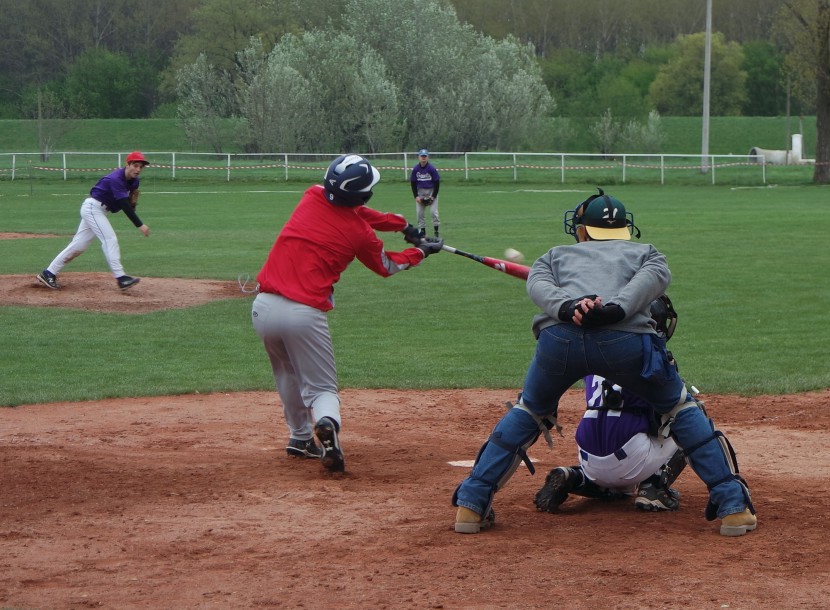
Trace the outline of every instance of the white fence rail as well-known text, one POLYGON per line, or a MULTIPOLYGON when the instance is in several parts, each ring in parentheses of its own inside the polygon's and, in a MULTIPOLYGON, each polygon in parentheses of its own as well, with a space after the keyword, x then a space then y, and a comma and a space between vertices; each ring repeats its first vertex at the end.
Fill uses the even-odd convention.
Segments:
MULTIPOLYGON (((568 153, 469 152, 431 152, 431 160, 442 173, 442 178, 457 180, 532 182, 545 181, 569 182, 664 183, 677 175, 686 180, 715 184, 717 180, 755 184, 767 184, 767 164, 763 154, 751 155, 622 154, 607 155, 568 153)), ((319 180, 328 164, 336 154, 235 154, 164 152, 143 152, 151 162, 152 177, 160 179, 256 180, 319 180)), ((66 180, 90 173, 102 174, 123 165, 127 152, 55 152, 44 159, 40 153, 0 153, 0 179, 16 180, 38 176, 58 175, 66 180)), ((411 169, 417 161, 417 153, 411 152, 365 154, 390 179, 408 180, 411 169)))

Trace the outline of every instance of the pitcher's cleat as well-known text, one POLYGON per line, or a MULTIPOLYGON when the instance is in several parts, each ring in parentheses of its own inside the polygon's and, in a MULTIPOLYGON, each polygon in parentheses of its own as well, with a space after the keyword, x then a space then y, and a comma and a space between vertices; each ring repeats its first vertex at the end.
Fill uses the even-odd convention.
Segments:
POLYGON ((45 269, 37 275, 37 278, 42 284, 51 289, 59 289, 60 287, 57 283, 55 275, 45 269))
POLYGON ((130 276, 124 276, 117 278, 118 288, 123 292, 140 282, 140 278, 134 278, 130 276))

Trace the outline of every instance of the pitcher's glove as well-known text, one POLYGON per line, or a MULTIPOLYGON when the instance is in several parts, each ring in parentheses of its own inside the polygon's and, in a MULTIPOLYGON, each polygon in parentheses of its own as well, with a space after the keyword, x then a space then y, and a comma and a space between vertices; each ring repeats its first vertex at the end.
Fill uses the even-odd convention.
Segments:
POLYGON ((136 190, 131 191, 129 197, 129 202, 133 209, 137 208, 140 192, 137 188, 136 190))
POLYGON ((430 205, 434 202, 434 197, 430 196, 423 196, 425 197, 421 197, 421 201, 422 205, 430 205))

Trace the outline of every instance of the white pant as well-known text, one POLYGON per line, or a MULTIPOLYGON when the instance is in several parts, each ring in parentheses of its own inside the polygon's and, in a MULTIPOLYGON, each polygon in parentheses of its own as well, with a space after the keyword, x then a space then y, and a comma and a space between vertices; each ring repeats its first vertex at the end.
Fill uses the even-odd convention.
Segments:
POLYGON ((125 274, 120 258, 120 249, 116 234, 107 216, 110 212, 99 202, 92 198, 87 198, 83 203, 80 210, 81 221, 74 237, 67 247, 53 260, 47 268, 52 273, 57 275, 65 265, 85 251, 96 236, 101 242, 103 252, 113 276, 117 279, 125 274))
POLYGON ((606 456, 594 456, 580 449, 578 453, 581 467, 587 478, 602 487, 627 491, 633 491, 635 486, 660 470, 679 448, 673 439, 651 437, 644 433, 637 433, 622 448, 626 456, 621 461, 613 454, 606 456))

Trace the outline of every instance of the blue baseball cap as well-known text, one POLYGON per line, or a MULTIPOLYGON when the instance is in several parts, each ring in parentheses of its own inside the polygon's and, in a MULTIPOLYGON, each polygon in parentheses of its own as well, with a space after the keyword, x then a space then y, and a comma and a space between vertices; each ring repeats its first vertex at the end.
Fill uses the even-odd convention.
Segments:
POLYGON ((425 149, 420 149, 418 153, 419 156, 429 156, 429 152, 428 150, 424 148, 425 149))

